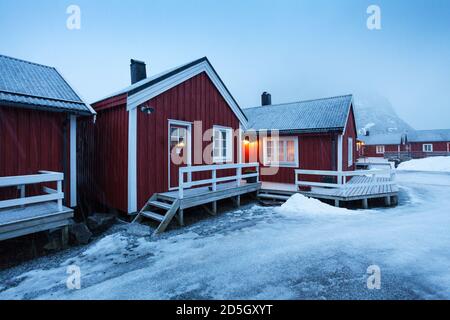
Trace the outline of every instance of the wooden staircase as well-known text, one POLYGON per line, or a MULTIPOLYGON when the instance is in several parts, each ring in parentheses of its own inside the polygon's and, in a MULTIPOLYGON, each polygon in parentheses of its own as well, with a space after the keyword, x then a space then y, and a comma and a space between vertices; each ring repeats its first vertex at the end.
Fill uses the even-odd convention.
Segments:
POLYGON ((132 223, 140 222, 144 219, 150 219, 160 224, 156 229, 153 234, 157 235, 165 231, 172 220, 175 216, 182 227, 184 224, 183 214, 183 210, 180 210, 180 201, 177 199, 166 197, 160 194, 154 194, 147 202, 135 218, 132 223))

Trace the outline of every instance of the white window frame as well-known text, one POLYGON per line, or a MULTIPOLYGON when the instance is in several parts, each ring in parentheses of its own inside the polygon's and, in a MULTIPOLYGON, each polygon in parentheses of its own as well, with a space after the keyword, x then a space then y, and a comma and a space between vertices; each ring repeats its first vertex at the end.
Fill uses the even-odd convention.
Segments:
POLYGON ((353 143, 353 139, 354 138, 350 137, 348 139, 348 146, 347 144, 348 152, 348 167, 354 166, 353 165, 353 150, 354 146, 353 143))
POLYGON ((229 127, 217 126, 213 126, 213 138, 212 136, 213 143, 212 148, 213 146, 212 154, 213 152, 213 162, 216 163, 222 163, 233 162, 233 152, 234 148, 233 139, 233 129, 229 127), (222 150, 222 143, 220 139, 218 148, 216 148, 216 143, 217 143, 215 139, 217 130, 218 131, 222 132, 226 132, 226 142, 227 140, 226 154, 225 156, 221 155, 216 155, 215 152, 216 149, 222 150))
POLYGON ((433 144, 423 144, 422 147, 423 152, 429 153, 433 152, 433 144), (426 147, 430 147, 429 150, 427 150, 428 148, 426 147))
POLYGON ((298 137, 277 137, 279 138, 263 137, 263 162, 264 166, 271 167, 278 167, 299 168, 299 150, 298 137), (269 161, 267 154, 267 144, 268 140, 274 143, 274 159, 280 159, 278 154, 279 150, 279 143, 283 143, 284 147, 283 147, 285 155, 287 156, 287 142, 293 141, 295 150, 294 156, 295 156, 294 162, 282 161, 283 162, 275 161, 269 161))
POLYGON ((377 145, 376 148, 376 154, 384 154, 385 152, 385 146, 383 145, 377 145))

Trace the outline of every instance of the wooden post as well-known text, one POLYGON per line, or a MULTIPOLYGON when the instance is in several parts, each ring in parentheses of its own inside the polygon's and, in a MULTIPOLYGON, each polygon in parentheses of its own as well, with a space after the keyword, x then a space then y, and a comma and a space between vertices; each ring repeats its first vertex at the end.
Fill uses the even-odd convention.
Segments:
POLYGON ((20 198, 25 198, 26 194, 26 192, 25 185, 19 185, 18 188, 20 192, 20 198))
POLYGON ((239 194, 238 196, 236 196, 235 200, 235 204, 238 209, 240 207, 241 197, 239 194))
POLYGON ((69 226, 64 226, 61 231, 61 235, 62 245, 63 248, 67 248, 68 247, 69 237, 69 226))
MULTIPOLYGON (((18 187, 20 194, 20 198, 25 198, 26 196, 26 189, 25 185, 22 185, 18 186, 18 187)), ((24 205, 20 206, 23 208, 26 206, 24 205)))
POLYGON ((180 167, 179 174, 179 199, 183 199, 184 195, 183 187, 184 181, 184 175, 180 167))
POLYGON ((212 172, 212 178, 213 182, 212 187, 212 191, 217 191, 217 173, 216 169, 213 169, 212 172))
POLYGON ((366 198, 364 199, 362 199, 362 204, 364 209, 368 209, 368 199, 366 198))
POLYGON ((385 202, 386 206, 390 207, 391 205, 391 198, 392 197, 389 196, 385 197, 385 202))
MULTIPOLYGON (((58 195, 62 193, 62 181, 60 180, 58 181, 57 182, 57 191, 58 195)), ((63 201, 62 199, 58 199, 57 202, 58 211, 60 211, 60 213, 63 209, 62 201, 63 201)))
POLYGON ((217 201, 214 201, 212 204, 212 211, 213 215, 216 215, 217 213, 217 201))
POLYGON ((340 201, 337 199, 335 199, 335 207, 340 207, 340 201))
POLYGON ((241 186, 242 172, 242 167, 238 167, 237 170, 237 186, 239 187, 241 186))
POLYGON ((178 214, 179 218, 179 222, 180 226, 182 226, 183 228, 184 224, 184 211, 183 209, 179 209, 179 213, 178 214))

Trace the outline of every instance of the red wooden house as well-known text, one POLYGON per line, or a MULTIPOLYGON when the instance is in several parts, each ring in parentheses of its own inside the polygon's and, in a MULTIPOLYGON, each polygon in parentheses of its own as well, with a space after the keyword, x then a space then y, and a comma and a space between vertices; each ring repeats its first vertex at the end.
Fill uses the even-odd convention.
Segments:
MULTIPOLYGON (((244 109, 249 122, 246 137, 247 141, 245 151, 246 161, 259 161, 261 165, 261 181, 295 184, 295 169, 337 171, 355 171, 356 149, 356 138, 357 138, 352 95, 343 96, 275 105, 271 105, 271 96, 265 92, 262 97, 262 106, 244 109), (252 138, 252 130, 256 133, 252 138)), ((323 181, 324 177, 315 177, 315 178, 323 181)))
POLYGON ((178 185, 178 169, 182 166, 195 166, 216 163, 240 163, 241 145, 239 135, 234 133, 246 127, 247 120, 244 114, 206 57, 148 78, 146 74, 146 67, 144 63, 136 60, 131 60, 131 71, 132 85, 93 104, 97 116, 95 125, 88 119, 80 120, 79 184, 85 198, 129 214, 137 213, 153 194, 176 189, 178 185), (172 155, 182 157, 180 162, 172 161, 172 155))
POLYGON ((408 137, 406 134, 392 133, 390 134, 386 134, 368 135, 359 137, 359 140, 362 141, 359 156, 362 158, 377 158, 398 159, 402 159, 409 156, 409 150, 408 137))
POLYGON ((410 145, 411 158, 423 158, 431 156, 450 156, 450 129, 443 129, 441 130, 419 130, 411 132, 408 136, 409 145, 410 145))
POLYGON ((57 227, 69 222, 65 219, 59 221, 54 212, 62 212, 62 196, 67 207, 77 207, 76 168, 76 117, 83 115, 91 115, 95 113, 90 106, 83 102, 78 95, 55 68, 0 55, 0 210, 15 210, 14 216, 4 212, 0 212, 0 240, 57 227), (46 203, 50 200, 58 200, 58 207, 52 213, 46 203), (18 205, 34 205, 35 211, 28 208, 14 209, 18 205), (52 218, 45 220, 45 215, 49 213, 55 214, 52 218), (13 217, 19 219, 22 223, 15 221, 13 217))
MULTIPOLYGON (((76 192, 76 121, 76 117, 82 115, 93 115, 94 111, 89 105, 85 104, 56 69, 54 68, 0 55, 0 176, 10 176, 34 174, 41 170, 64 172, 66 184, 66 202, 68 206, 75 207, 77 199, 76 192)), ((3 195, 10 194, 11 190, 3 190, 3 195)))

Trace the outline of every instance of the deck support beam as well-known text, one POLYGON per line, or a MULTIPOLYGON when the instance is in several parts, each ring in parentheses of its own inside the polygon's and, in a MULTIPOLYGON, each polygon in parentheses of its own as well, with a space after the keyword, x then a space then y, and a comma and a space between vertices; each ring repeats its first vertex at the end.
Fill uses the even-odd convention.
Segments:
POLYGON ((184 225, 184 211, 183 209, 179 209, 178 216, 178 221, 181 227, 185 226, 184 225))
POLYGON ((340 207, 340 200, 336 199, 334 200, 335 204, 335 207, 340 207))
POLYGON ((206 205, 201 206, 204 208, 209 215, 213 216, 217 215, 211 210, 213 209, 211 209, 206 205))
POLYGON ((362 205, 364 209, 368 209, 369 207, 368 203, 368 199, 366 198, 364 199, 362 199, 362 205))
POLYGON ((239 195, 233 198, 231 198, 233 201, 236 207, 239 208, 240 206, 241 200, 241 196, 239 195))
POLYGON ((213 201, 215 202, 212 202, 212 211, 214 216, 217 215, 217 201, 213 201))
POLYGON ((64 248, 64 249, 68 247, 69 237, 69 228, 68 226, 64 226, 61 231, 61 238, 62 248, 64 248))
POLYGON ((391 206, 391 198, 392 197, 388 196, 386 197, 385 198, 385 205, 389 207, 391 206))

